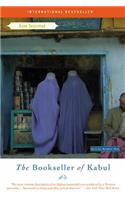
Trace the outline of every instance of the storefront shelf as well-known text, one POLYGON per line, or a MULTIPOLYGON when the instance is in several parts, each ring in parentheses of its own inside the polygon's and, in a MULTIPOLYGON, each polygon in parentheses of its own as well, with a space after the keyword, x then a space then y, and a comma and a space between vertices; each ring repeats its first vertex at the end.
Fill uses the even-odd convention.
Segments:
POLYGON ((20 148, 33 148, 32 139, 31 121, 31 110, 12 110, 11 113, 11 131, 10 144, 11 150, 20 148), (22 126, 25 128, 20 128, 22 126), (26 126, 27 128, 24 127, 26 126), (15 127, 16 125, 16 129, 15 127))

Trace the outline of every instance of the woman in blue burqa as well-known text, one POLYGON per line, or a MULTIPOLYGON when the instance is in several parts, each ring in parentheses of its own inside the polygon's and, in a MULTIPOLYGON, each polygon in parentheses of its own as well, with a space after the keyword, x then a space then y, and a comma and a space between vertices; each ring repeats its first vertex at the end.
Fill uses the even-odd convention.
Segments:
POLYGON ((56 80, 55 75, 55 74, 51 72, 49 73, 48 73, 45 79, 45 80, 40 83, 39 84, 36 90, 35 95, 33 99, 31 104, 32 114, 32 137, 35 149, 35 154, 38 155, 45 155, 51 152, 53 148, 55 145, 57 137, 57 124, 59 112, 58 98, 59 96, 59 87, 56 80))
POLYGON ((68 77, 64 84, 63 85, 60 97, 60 111, 59 126, 58 147, 61 152, 66 153, 73 153, 71 154, 79 153, 83 153, 84 151, 83 134, 87 127, 87 124, 90 111, 92 107, 92 102, 89 94, 86 87, 85 83, 81 80, 76 71, 73 70, 68 72, 68 77))

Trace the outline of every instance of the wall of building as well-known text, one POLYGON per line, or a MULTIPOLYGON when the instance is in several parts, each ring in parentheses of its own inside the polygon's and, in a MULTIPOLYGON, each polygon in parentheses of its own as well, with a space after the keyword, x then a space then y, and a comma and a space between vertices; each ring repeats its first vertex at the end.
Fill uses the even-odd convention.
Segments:
MULTIPOLYGON (((119 101, 118 102, 119 96, 120 94, 125 91, 125 44, 121 44, 117 38, 101 38, 81 39, 83 38, 75 39, 63 39, 59 42, 57 42, 53 39, 43 39, 39 37, 22 37, 18 38, 3 38, 1 43, 2 47, 2 54, 5 55, 98 55, 105 56, 106 60, 105 59, 109 78, 109 82, 104 86, 107 88, 109 95, 109 102, 106 102, 109 108, 113 107, 118 105, 119 101)), ((7 79, 9 70, 6 71, 7 66, 3 66, 6 69, 2 70, 4 73, 4 77, 2 76, 3 72, 1 75, 2 82, 12 79, 12 77, 8 78, 7 79)), ((1 91, 0 94, 0 104, 4 105, 3 104, 4 99, 3 97, 3 93, 1 97, 1 91), (2 103, 1 101, 2 98, 2 103)), ((12 64, 12 70, 13 72, 13 68, 14 64, 9 61, 8 62, 11 66, 12 64)), ((2 88, 2 92, 4 93, 4 91, 2 88)), ((2 69, 2 63, 0 67, 1 67, 2 69)), ((3 150, 1 149, 0 149, 1 152, 3 150)), ((7 84, 4 85, 7 86, 7 84)), ((3 113, 5 113, 4 110, 3 113)))
MULTIPOLYGON (((116 29, 120 29, 121 31, 123 30, 124 32, 125 28, 125 22, 124 18, 102 18, 101 22, 100 29, 104 30, 106 29, 110 29, 111 32, 111 29, 118 30, 116 29)), ((11 22, 31 22, 34 20, 31 18, 2 18, 1 23, 1 28, 2 32, 12 32, 12 34, 17 32, 21 32, 18 30, 19 31, 15 30, 11 30, 8 26, 11 22)), ((22 33, 28 33, 33 32, 32 30, 21 30, 22 33)))
MULTIPOLYGON (((2 149, 3 145, 3 141, 2 134, 2 129, 0 128, 0 156, 3 150, 3 147, 2 149)), ((0 74, 2 74, 2 66, 1 57, 0 60, 0 74)), ((3 115, 0 115, 0 127, 3 127, 2 126, 2 121, 1 116, 3 115)), ((0 88, 2 88, 2 79, 0 79, 0 88)), ((0 101, 0 114, 1 112, 1 99, 0 101)), ((1 89, 0 91, 0 100, 2 95, 1 93, 1 89)))
POLYGON ((39 37, 23 37, 21 38, 12 38, 2 39, 2 53, 5 54, 38 54, 46 55, 46 54, 50 55, 55 54, 81 54, 90 55, 105 54, 106 56, 106 63, 108 71, 110 77, 109 88, 109 107, 112 107, 118 105, 118 100, 120 93, 125 91, 125 44, 120 44, 117 38, 103 38, 81 39, 83 38, 75 39, 69 39, 61 40, 61 41, 57 43, 54 39, 42 39, 39 37))

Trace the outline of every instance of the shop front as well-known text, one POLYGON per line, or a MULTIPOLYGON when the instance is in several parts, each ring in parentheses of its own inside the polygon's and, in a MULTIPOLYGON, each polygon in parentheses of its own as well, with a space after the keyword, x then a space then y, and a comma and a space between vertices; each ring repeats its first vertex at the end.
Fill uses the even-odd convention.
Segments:
MULTIPOLYGON (((1 85, 0 97, 1 111, 0 142, 1 140, 0 151, 2 156, 6 151, 18 148, 33 148, 32 141, 24 138, 25 142, 19 142, 20 134, 24 133, 27 127, 27 137, 30 137, 31 131, 31 127, 26 124, 31 122, 31 118, 30 103, 33 97, 33 93, 39 82, 43 80, 48 72, 52 71, 56 74, 57 80, 61 90, 62 85, 66 78, 69 70, 76 70, 81 78, 85 83, 93 102, 93 108, 89 120, 89 130, 92 131, 103 132, 103 124, 108 112, 108 109, 117 105, 118 105, 118 97, 125 89, 124 72, 125 74, 125 58, 124 54, 125 50, 125 45, 119 42, 118 37, 92 37, 86 38, 82 37, 74 38, 62 38, 58 41, 53 38, 43 38, 39 36, 25 36, 21 37, 2 37, 2 52, 0 69, 1 73, 0 81, 1 85), (18 100, 17 88, 21 83, 24 91, 22 99, 18 100), (17 130, 18 137, 14 135, 14 130, 22 129, 19 134, 17 130)), ((101 138, 101 144, 105 144, 106 140, 104 132, 101 138)))

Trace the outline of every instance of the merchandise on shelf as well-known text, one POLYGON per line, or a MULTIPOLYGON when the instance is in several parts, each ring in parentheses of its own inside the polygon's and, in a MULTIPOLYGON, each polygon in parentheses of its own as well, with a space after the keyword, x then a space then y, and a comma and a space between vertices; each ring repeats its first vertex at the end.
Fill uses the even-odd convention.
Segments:
POLYGON ((31 121, 32 120, 31 111, 29 110, 12 110, 11 113, 11 137, 10 139, 11 149, 17 148, 31 148, 33 147, 32 138, 31 121))
POLYGON ((27 81, 23 79, 23 75, 22 71, 17 70, 15 73, 14 82, 14 109, 18 109, 19 111, 19 109, 24 110, 24 109, 29 110, 30 108, 30 103, 34 93, 34 89, 31 85, 30 81, 27 81))
POLYGON ((22 129, 22 131, 25 130, 31 130, 31 116, 22 114, 16 114, 14 117, 14 129, 16 130, 17 129, 21 131, 22 129))

